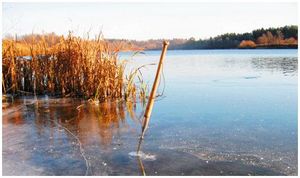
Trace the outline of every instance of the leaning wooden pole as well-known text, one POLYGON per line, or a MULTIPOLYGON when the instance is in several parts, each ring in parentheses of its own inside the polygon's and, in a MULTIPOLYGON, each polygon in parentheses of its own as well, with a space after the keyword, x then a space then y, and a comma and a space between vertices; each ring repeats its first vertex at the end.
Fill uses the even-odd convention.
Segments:
POLYGON ((161 72, 162 70, 163 61, 165 57, 168 45, 169 45, 169 42, 165 41, 164 40, 163 45, 162 52, 160 58, 160 59, 157 70, 154 82, 152 88, 149 98, 146 108, 146 110, 144 116, 142 128, 142 133, 141 138, 143 138, 146 130, 148 127, 149 122, 150 118, 154 103, 155 99, 156 92, 159 84, 161 72))

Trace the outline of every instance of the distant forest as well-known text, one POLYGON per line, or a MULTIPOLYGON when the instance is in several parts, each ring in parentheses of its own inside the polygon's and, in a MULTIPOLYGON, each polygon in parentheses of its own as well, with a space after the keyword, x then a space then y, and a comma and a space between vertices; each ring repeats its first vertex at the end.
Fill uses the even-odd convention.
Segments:
MULTIPOLYGON (((174 39, 170 40, 170 45, 169 49, 225 49, 248 48, 298 48, 298 26, 293 25, 291 26, 287 26, 276 28, 269 28, 265 29, 263 28, 254 30, 249 33, 244 33, 240 34, 236 33, 228 33, 206 39, 195 40, 194 38, 186 39, 174 39)), ((147 50, 161 49, 161 45, 163 40, 159 40, 135 41, 128 41, 128 43, 135 47, 141 47, 147 50)))
MULTIPOLYGON (((170 43, 169 49, 222 49, 265 48, 298 48, 298 26, 294 25, 275 28, 270 28, 264 29, 264 28, 253 30, 252 32, 239 34, 240 33, 228 33, 205 39, 196 40, 195 38, 185 39, 169 39, 170 43)), ((115 51, 126 51, 149 50, 157 50, 161 49, 162 45, 163 39, 152 39, 144 41, 131 40, 121 39, 106 39, 105 41, 109 43, 111 47, 115 49, 115 51)), ((54 33, 50 33, 46 34, 31 34, 15 37, 11 36, 7 36, 2 40, 16 40, 21 45, 24 43, 32 43, 32 38, 35 41, 45 40, 48 44, 48 46, 55 46, 60 40, 62 36, 59 36, 54 33)), ((100 34, 97 39, 102 35, 100 34)))

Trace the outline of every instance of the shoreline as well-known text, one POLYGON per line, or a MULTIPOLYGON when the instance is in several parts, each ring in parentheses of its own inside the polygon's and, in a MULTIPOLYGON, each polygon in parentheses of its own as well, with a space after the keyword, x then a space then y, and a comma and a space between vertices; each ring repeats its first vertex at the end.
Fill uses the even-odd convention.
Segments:
MULTIPOLYGON (((175 50, 181 51, 185 51, 202 50, 298 50, 298 48, 265 48, 262 47, 258 48, 226 48, 218 49, 220 48, 208 49, 203 49, 205 48, 197 49, 168 49, 168 51, 177 51, 175 50)), ((140 51, 160 51, 160 49, 146 49, 144 50, 137 50, 140 51)), ((119 51, 122 52, 137 52, 134 50, 126 50, 124 51, 119 51)))

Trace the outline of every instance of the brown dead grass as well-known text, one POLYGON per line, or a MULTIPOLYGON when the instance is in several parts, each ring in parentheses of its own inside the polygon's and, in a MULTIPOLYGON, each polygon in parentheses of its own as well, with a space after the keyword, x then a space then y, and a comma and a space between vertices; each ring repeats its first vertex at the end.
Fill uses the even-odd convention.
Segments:
MULTIPOLYGON (((59 42, 54 45, 49 46, 49 39, 41 38, 37 41, 33 36, 30 42, 9 40, 3 40, 2 47, 2 81, 2 88, 4 93, 10 93, 15 95, 28 94, 34 94, 38 95, 45 94, 59 96, 81 97, 87 99, 91 99, 95 101, 100 101, 108 98, 113 99, 135 99, 136 95, 140 95, 138 92, 137 85, 132 81, 136 74, 131 74, 126 78, 124 72, 126 63, 117 60, 119 48, 104 40, 99 37, 95 39, 84 39, 73 36, 71 32, 68 36, 60 38, 59 42)), ((145 88, 140 91, 144 92, 145 88)))

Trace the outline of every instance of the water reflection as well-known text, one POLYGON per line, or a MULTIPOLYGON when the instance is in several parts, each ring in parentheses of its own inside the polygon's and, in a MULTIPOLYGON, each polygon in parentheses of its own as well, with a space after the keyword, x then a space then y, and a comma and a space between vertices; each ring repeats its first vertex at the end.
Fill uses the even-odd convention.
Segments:
POLYGON ((279 71, 286 75, 297 75, 298 67, 298 59, 296 58, 290 58, 285 57, 281 58, 253 58, 251 61, 252 67, 255 69, 261 70, 264 69, 268 69, 274 71, 279 71))
MULTIPOLYGON (((65 162, 78 160, 78 164, 70 165, 69 169, 82 170, 78 175, 82 175, 84 167, 86 167, 85 175, 94 175, 90 166, 92 161, 101 160, 102 153, 100 152, 107 150, 107 155, 110 155, 110 152, 116 149, 115 146, 114 138, 119 138, 129 133, 127 132, 135 132, 137 136, 140 131, 140 124, 139 115, 136 109, 140 103, 127 102, 121 101, 109 101, 101 103, 97 105, 78 99, 58 99, 43 97, 37 100, 25 98, 17 100, 7 108, 3 110, 3 128, 9 127, 13 129, 3 130, 4 135, 10 135, 9 138, 15 140, 22 134, 19 129, 29 126, 31 127, 24 136, 28 138, 21 141, 24 148, 29 147, 29 151, 33 150, 35 154, 31 154, 30 159, 32 165, 48 164, 47 169, 56 175, 60 175, 58 167, 49 163, 59 161, 55 158, 57 154, 63 154, 62 159, 67 159, 65 162), (90 156, 101 156, 90 161, 85 150, 88 150, 90 156), (84 158, 87 166, 83 166, 81 158, 84 158), (75 155, 79 155, 71 159, 66 157, 72 157, 75 155), (74 152, 77 148, 79 152, 74 152), (54 155, 54 150, 58 151, 54 155)), ((54 163, 57 164, 67 164, 63 162, 54 163)), ((92 168, 97 170, 98 168, 92 168)))
POLYGON ((144 166, 142 160, 140 156, 137 156, 137 158, 140 170, 142 175, 145 176, 146 176, 146 174, 144 166))
POLYGON ((138 144, 136 153, 137 155, 138 164, 142 175, 145 176, 146 176, 146 174, 144 166, 142 160, 141 153, 140 155, 141 151, 141 147, 143 140, 143 138, 144 137, 140 136, 138 144))
POLYGON ((111 145, 114 135, 119 135, 129 130, 133 122, 137 127, 140 123, 140 121, 136 111, 136 103, 120 101, 109 101, 101 103, 98 105, 94 105, 84 101, 68 99, 48 99, 40 98, 35 104, 31 104, 21 107, 21 108, 16 104, 8 108, 3 110, 5 116, 3 120, 4 125, 9 123, 16 125, 24 124, 33 119, 36 134, 41 135, 49 131, 53 135, 57 130, 56 125, 52 122, 53 120, 62 125, 71 131, 78 134, 78 137, 82 143, 88 142, 87 141, 86 137, 98 135, 101 145, 111 145), (131 121, 130 125, 126 119, 126 115, 130 115, 131 121), (9 111, 13 113, 6 115, 5 113, 9 111), (78 110, 77 106, 81 106, 78 110))

